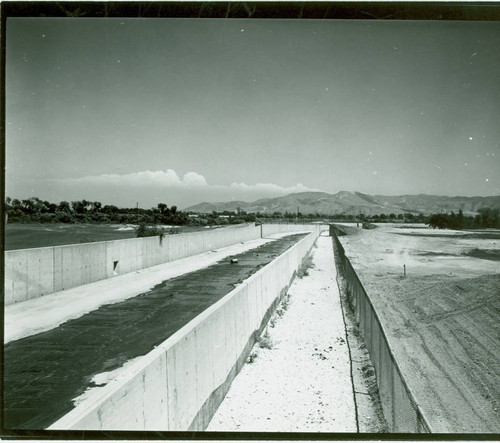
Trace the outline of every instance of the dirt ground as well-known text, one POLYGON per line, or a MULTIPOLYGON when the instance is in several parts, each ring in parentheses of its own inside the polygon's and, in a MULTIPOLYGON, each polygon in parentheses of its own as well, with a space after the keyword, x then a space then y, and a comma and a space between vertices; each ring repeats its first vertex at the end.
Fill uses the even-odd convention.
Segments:
MULTIPOLYGON (((43 224, 29 223, 25 224, 17 223, 10 223, 5 226, 5 250, 13 250, 29 248, 35 248, 66 245, 92 242, 107 241, 134 238, 136 237, 135 231, 136 225, 102 224, 43 224)), ((188 225, 173 228, 182 232, 190 232, 205 229, 203 226, 195 226, 188 225)), ((171 227, 163 226, 167 230, 171 227)))
POLYGON ((339 237, 378 313, 402 371, 434 432, 461 433, 500 433, 500 336, 498 326, 500 322, 500 264, 497 258, 500 250, 500 232, 470 233, 424 229, 399 229, 388 226, 369 231, 361 230, 357 234, 339 237))

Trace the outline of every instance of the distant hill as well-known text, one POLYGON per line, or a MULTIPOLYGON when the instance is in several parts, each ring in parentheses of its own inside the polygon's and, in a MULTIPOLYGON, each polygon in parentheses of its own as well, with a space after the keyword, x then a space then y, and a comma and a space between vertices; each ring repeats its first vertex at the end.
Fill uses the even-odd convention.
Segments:
POLYGON ((253 202, 236 201, 211 203, 205 202, 186 208, 185 211, 205 213, 229 211, 234 212, 238 208, 250 213, 263 213, 270 214, 276 211, 296 213, 298 208, 302 214, 317 213, 328 215, 345 213, 351 215, 364 214, 368 216, 379 214, 421 213, 426 214, 455 211, 462 209, 465 215, 471 215, 477 213, 480 208, 500 208, 500 196, 482 197, 456 197, 425 195, 424 194, 395 196, 369 195, 358 192, 341 191, 335 194, 331 194, 323 192, 309 192, 290 194, 282 197, 261 199, 253 202))

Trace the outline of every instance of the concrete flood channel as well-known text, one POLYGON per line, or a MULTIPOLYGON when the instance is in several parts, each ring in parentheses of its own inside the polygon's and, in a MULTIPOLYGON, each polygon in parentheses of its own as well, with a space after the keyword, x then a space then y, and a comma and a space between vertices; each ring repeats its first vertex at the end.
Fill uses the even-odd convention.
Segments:
POLYGON ((52 330, 21 339, 7 344, 4 349, 4 429, 44 429, 74 408, 72 400, 94 385, 92 381, 92 376, 119 368, 127 361, 146 354, 199 314, 232 290, 236 286, 288 249, 307 234, 301 233, 280 238, 256 248, 231 257, 239 261, 233 265, 228 258, 209 267, 162 282, 149 291, 122 302, 104 306, 77 319, 69 321, 52 330))

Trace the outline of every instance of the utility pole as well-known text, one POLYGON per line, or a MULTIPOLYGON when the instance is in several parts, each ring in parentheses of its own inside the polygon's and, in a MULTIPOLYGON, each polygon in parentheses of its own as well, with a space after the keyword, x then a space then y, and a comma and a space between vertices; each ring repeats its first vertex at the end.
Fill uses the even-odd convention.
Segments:
POLYGON ((138 206, 138 202, 136 202, 136 212, 137 224, 139 224, 139 215, 138 206))

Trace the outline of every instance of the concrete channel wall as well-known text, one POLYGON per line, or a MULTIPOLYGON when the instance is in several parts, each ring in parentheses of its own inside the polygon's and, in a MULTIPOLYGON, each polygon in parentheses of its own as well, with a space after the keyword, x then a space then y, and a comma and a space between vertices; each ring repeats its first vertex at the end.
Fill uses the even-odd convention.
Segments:
POLYGON ((160 264, 260 237, 260 227, 252 225, 240 226, 212 229, 182 234, 166 235, 161 239, 157 236, 151 237, 40 248, 6 251, 5 256, 5 306, 63 290, 160 264))
POLYGON ((316 226, 312 232, 191 321, 147 355, 137 361, 122 379, 111 382, 94 395, 81 403, 69 413, 48 428, 54 430, 150 430, 169 431, 204 430, 210 421, 226 394, 232 381, 241 369, 256 339, 287 289, 306 256, 320 233, 320 227, 316 226))
POLYGON ((330 235, 332 236, 341 261, 341 270, 346 282, 347 296, 354 311, 357 322, 376 372, 376 378, 382 410, 390 432, 399 433, 431 433, 432 429, 400 369, 397 359, 393 352, 382 324, 377 313, 356 272, 346 254, 335 229, 330 229, 330 235))
POLYGON ((174 235, 166 235, 161 239, 157 237, 138 238, 60 246, 7 251, 5 255, 5 280, 4 285, 5 305, 12 304, 119 275, 135 271, 215 249, 281 232, 311 231, 315 225, 296 225, 290 224, 257 226, 247 224, 174 235))

